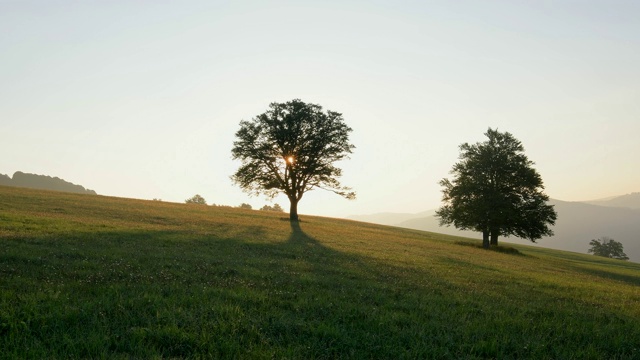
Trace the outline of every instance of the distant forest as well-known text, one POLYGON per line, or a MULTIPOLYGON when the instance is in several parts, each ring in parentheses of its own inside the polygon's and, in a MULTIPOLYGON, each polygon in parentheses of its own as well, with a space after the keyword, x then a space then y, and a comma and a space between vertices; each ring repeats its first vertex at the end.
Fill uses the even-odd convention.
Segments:
POLYGON ((8 186, 30 188, 48 190, 77 193, 97 195, 96 191, 86 189, 82 186, 71 183, 57 177, 25 173, 19 171, 14 173, 12 178, 7 175, 0 174, 0 186, 8 186))

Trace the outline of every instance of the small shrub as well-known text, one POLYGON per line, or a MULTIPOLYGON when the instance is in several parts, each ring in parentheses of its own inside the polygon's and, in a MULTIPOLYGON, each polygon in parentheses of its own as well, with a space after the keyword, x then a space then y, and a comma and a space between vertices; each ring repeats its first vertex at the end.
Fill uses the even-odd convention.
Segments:
POLYGON ((266 211, 270 211, 281 212, 285 212, 279 204, 275 204, 274 206, 265 205, 259 210, 266 211))
POLYGON ((197 194, 190 198, 185 200, 185 203, 190 204, 197 204, 206 205, 206 201, 201 195, 197 194))

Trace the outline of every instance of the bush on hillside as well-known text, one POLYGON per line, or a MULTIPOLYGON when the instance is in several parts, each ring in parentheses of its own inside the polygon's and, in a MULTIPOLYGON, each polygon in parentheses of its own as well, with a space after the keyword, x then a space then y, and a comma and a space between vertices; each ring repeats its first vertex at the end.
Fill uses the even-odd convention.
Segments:
POLYGON ((284 212, 283 208, 278 204, 273 205, 275 206, 264 205, 260 210, 265 211, 271 211, 280 212, 284 212))
POLYGON ((192 197, 188 199, 185 200, 185 203, 190 204, 195 204, 206 205, 206 201, 201 195, 197 194, 192 197))

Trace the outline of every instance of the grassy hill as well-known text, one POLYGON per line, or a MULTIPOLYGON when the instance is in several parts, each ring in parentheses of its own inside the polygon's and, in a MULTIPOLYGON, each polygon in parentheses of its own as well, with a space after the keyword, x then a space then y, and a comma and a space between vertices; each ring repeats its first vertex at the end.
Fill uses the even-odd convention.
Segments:
POLYGON ((500 251, 483 251, 470 239, 336 219, 304 216, 299 226, 292 225, 278 213, 0 187, 0 358, 302 358, 545 358, 618 359, 640 357, 640 264, 517 245, 500 251))

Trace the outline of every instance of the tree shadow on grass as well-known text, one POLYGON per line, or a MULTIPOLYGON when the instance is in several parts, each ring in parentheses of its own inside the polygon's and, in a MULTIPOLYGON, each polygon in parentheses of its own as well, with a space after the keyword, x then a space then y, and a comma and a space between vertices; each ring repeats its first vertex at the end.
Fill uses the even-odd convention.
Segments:
MULTIPOLYGON (((479 292, 465 293, 465 289, 442 278, 443 271, 432 273, 427 269, 416 270, 360 255, 334 250, 304 231, 305 223, 293 222, 281 241, 271 241, 274 233, 259 225, 221 227, 215 231, 135 231, 74 233, 60 239, 50 235, 20 240, 6 247, 0 259, 0 273, 6 280, 7 294, 19 294, 15 299, 6 294, 0 313, 9 315, 0 319, 7 338, 19 339, 8 345, 22 348, 41 349, 32 355, 65 357, 71 348, 78 357, 103 357, 107 354, 120 354, 124 357, 196 357, 241 358, 246 357, 313 358, 454 358, 469 355, 480 357, 528 357, 517 338, 497 348, 483 345, 486 328, 503 325, 493 320, 492 295, 479 292), (407 271, 420 271, 418 276, 407 271)), ((531 332, 527 341, 544 343, 531 332)), ((503 332, 525 331, 515 325, 503 332)), ((506 308, 506 312, 516 312, 518 308, 506 308)))
POLYGON ((318 240, 306 234, 302 229, 299 221, 291 221, 290 224, 291 232, 288 238, 286 243, 290 246, 304 246, 313 248, 321 246, 318 240))
MULTIPOLYGON (((622 282, 626 283, 631 285, 640 286, 640 273, 634 274, 627 274, 599 268, 582 266, 577 264, 567 264, 566 266, 571 269, 575 271, 590 275, 622 282)), ((611 267, 612 270, 617 268, 611 267)))
POLYGON ((548 249, 531 247, 527 249, 527 252, 549 256, 558 259, 557 264, 572 271, 603 278, 624 282, 631 285, 640 285, 640 264, 632 262, 607 258, 598 256, 566 251, 554 251, 549 254, 548 249))
POLYGON ((603 270, 593 269, 586 269, 582 271, 590 272, 595 275, 619 281, 625 282, 632 285, 640 286, 640 275, 632 275, 616 273, 603 270))
POLYGON ((482 243, 478 242, 466 241, 455 241, 454 244, 463 246, 467 246, 476 248, 484 250, 497 252, 506 254, 522 256, 527 256, 519 251, 518 249, 509 246, 501 245, 496 246, 492 246, 487 249, 483 249, 482 243))

